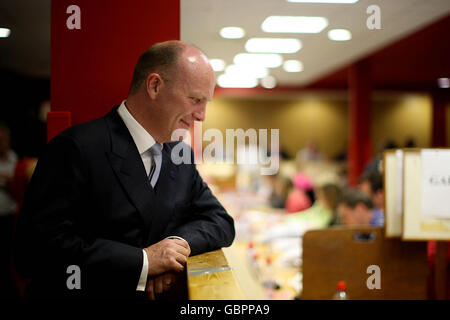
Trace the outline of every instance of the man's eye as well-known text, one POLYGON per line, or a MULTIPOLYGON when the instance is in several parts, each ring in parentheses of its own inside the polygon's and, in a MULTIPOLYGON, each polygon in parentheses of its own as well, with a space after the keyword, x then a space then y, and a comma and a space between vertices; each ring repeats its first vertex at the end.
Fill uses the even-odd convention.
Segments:
POLYGON ((193 97, 191 98, 194 103, 196 104, 200 102, 201 100, 197 98, 193 97))

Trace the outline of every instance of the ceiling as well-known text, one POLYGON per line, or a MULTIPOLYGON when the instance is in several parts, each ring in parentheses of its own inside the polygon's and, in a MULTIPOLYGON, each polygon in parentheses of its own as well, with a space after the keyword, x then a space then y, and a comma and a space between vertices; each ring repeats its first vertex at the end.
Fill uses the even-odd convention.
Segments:
MULTIPOLYGON (((245 51, 244 46, 247 39, 251 37, 296 37, 302 41, 302 48, 297 54, 283 54, 284 59, 300 59, 304 65, 304 71, 299 73, 287 73, 281 68, 271 69, 271 74, 276 77, 280 86, 305 87, 346 87, 346 67, 351 63, 361 58, 376 53, 376 66, 374 76, 381 82, 385 80, 392 83, 411 79, 407 72, 415 69, 417 78, 432 79, 437 73, 429 70, 439 69, 448 72, 448 66, 441 66, 439 61, 450 55, 449 42, 450 22, 448 18, 450 14, 450 0, 361 0, 355 4, 310 4, 290 3, 285 0, 181 0, 181 39, 194 44, 206 52, 210 58, 221 58, 231 65, 234 55, 245 51), (262 31, 260 26, 263 20, 269 15, 286 15, 325 16, 329 21, 329 26, 319 34, 269 34, 262 31), (373 4, 379 5, 381 9, 381 30, 370 30, 366 27, 367 7, 373 4), (239 26, 245 29, 247 35, 242 39, 222 39, 218 32, 224 26, 239 26), (334 28, 346 28, 352 32, 353 39, 345 42, 337 42, 327 39, 327 31, 334 28), (395 75, 393 70, 400 70, 395 75), (415 37, 422 32, 423 36, 415 37)), ((36 77, 50 77, 50 0, 0 0, 0 26, 9 26, 12 31, 10 38, 0 39, 0 67, 36 77)))
MULTIPOLYGON (((303 87, 312 84, 347 65, 405 37, 450 14, 450 0, 361 0, 355 4, 314 4, 290 3, 285 0, 181 0, 181 39, 194 44, 203 50, 211 58, 219 58, 225 60, 227 64, 232 64, 235 55, 245 51, 245 42, 251 37, 296 37, 302 41, 302 49, 294 54, 283 54, 284 59, 298 59, 303 62, 304 71, 297 73, 289 73, 280 68, 270 69, 270 74, 276 78, 279 85, 303 87), (261 30, 261 24, 265 18, 272 15, 324 16, 330 21, 328 27, 318 34, 290 34, 266 33, 261 30), (369 30, 366 25, 366 21, 369 16, 366 12, 367 6, 377 4, 381 10, 381 30, 369 30), (241 39, 222 39, 219 34, 220 29, 226 26, 238 26, 243 28, 247 34, 241 39), (343 28, 350 30, 352 34, 352 40, 343 42, 330 41, 327 36, 328 29, 343 28)), ((439 40, 448 42, 450 29, 440 31, 446 38, 439 40)), ((413 51, 402 53, 413 57, 417 48, 412 47, 413 51)), ((433 44, 424 50, 433 50, 433 44)))
MULTIPOLYGON (((372 53, 365 58, 370 61, 371 69, 371 79, 372 85, 375 89, 394 90, 403 90, 426 91, 432 90, 437 88, 437 78, 449 77, 450 73, 450 14, 446 17, 418 31, 372 53)), ((348 66, 345 65, 334 71, 322 78, 308 85, 306 88, 313 89, 324 89, 328 88, 337 89, 347 88, 348 84, 347 78, 348 72, 348 66)))

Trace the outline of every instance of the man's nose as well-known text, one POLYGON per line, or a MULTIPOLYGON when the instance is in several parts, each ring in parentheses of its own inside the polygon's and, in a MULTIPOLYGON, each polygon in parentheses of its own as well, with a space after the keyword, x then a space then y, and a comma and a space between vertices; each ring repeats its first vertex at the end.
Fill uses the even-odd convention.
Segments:
POLYGON ((204 121, 205 119, 206 108, 206 104, 204 105, 202 105, 198 110, 194 111, 193 116, 195 121, 204 121))

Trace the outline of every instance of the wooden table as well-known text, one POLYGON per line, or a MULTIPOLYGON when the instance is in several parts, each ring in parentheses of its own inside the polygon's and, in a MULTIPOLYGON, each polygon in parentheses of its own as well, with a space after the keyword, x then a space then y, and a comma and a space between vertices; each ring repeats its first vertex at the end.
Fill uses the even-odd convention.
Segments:
POLYGON ((194 256, 188 258, 187 267, 188 278, 187 280, 189 300, 241 300, 246 299, 226 258, 222 250, 217 250, 194 256))

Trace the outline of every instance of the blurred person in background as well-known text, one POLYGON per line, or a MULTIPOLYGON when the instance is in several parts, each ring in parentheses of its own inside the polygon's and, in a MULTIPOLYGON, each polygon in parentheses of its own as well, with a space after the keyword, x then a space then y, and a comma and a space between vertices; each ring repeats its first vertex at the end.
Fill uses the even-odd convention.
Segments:
POLYGON ((311 208, 289 215, 285 221, 286 223, 303 222, 307 223, 307 224, 319 229, 326 228, 332 225, 338 224, 339 221, 337 211, 338 204, 341 194, 341 189, 338 185, 331 183, 327 183, 316 189, 316 200, 311 208))
POLYGON ((301 173, 297 173, 292 179, 293 189, 289 193, 287 197, 285 207, 286 211, 291 213, 305 210, 311 207, 315 200, 314 190, 313 189, 314 187, 312 181, 305 174, 301 173))
POLYGON ((375 224, 380 225, 384 225, 384 203, 385 199, 383 187, 383 177, 381 173, 377 172, 369 172, 362 176, 360 180, 359 189, 370 197, 372 201, 374 207, 373 212, 373 219, 375 224))
POLYGON ((12 236, 13 222, 14 213, 16 209, 16 204, 10 192, 10 186, 14 173, 15 168, 17 161, 17 155, 10 148, 10 131, 7 126, 0 124, 0 297, 10 297, 12 285, 9 274, 12 236))
POLYGON ((353 188, 344 191, 341 198, 339 202, 338 209, 340 219, 342 224, 350 226, 366 226, 377 227, 384 226, 379 224, 381 222, 374 215, 373 205, 372 201, 369 196, 360 190, 353 188))
POLYGON ((313 140, 309 140, 311 141, 308 141, 305 147, 297 152, 296 159, 297 157, 297 161, 318 161, 323 160, 323 156, 320 152, 316 142, 313 140))
POLYGON ((271 207, 281 209, 285 208, 286 200, 289 193, 292 189, 293 185, 291 179, 278 174, 277 175, 269 176, 269 180, 271 185, 272 191, 269 200, 271 207))
POLYGON ((405 148, 416 148, 417 146, 417 145, 414 138, 412 137, 408 137, 406 140, 405 144, 405 148))
MULTIPOLYGON (((24 199, 25 193, 32 176, 38 160, 36 157, 24 157, 18 161, 16 165, 13 178, 11 182, 11 192, 17 204, 17 208, 14 216, 13 233, 14 234, 21 206, 24 199)), ((10 270, 11 278, 15 285, 15 290, 19 298, 26 299, 28 293, 27 291, 30 280, 24 277, 18 273, 13 263, 10 263, 10 270)), ((12 256, 14 253, 12 250, 12 256)))
POLYGON ((381 172, 381 163, 383 156, 384 151, 392 149, 397 149, 398 145, 392 140, 388 140, 376 155, 367 165, 363 171, 363 175, 370 174, 368 173, 375 172, 381 172))
POLYGON ((331 159, 334 161, 344 163, 347 161, 348 153, 348 144, 346 140, 344 144, 343 143, 343 148, 331 159))
POLYGON ((279 152, 278 153, 280 157, 280 161, 287 160, 291 159, 291 156, 287 150, 284 146, 280 146, 279 152))
POLYGON ((0 124, 0 217, 8 216, 13 214, 16 208, 16 204, 13 198, 10 193, 10 184, 13 177, 15 168, 18 158, 14 151, 10 150, 10 132, 9 128, 5 126, 0 124))

